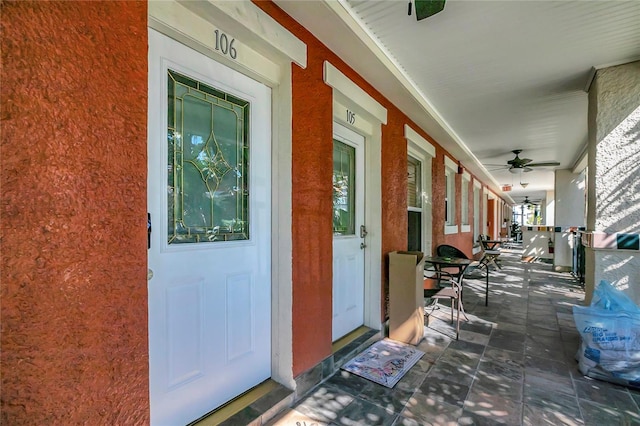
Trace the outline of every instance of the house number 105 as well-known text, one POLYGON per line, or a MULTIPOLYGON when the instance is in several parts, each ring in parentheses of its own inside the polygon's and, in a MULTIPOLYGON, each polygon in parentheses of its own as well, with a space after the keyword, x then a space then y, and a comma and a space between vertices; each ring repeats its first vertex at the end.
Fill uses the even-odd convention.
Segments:
POLYGON ((220 51, 225 55, 229 55, 232 59, 236 59, 237 55, 237 51, 233 46, 235 39, 231 38, 229 42, 229 37, 224 33, 219 31, 220 30, 215 30, 215 50, 220 51))
POLYGON ((355 124, 356 118, 356 114, 353 112, 349 110, 346 111, 347 117, 347 122, 352 125, 355 124))

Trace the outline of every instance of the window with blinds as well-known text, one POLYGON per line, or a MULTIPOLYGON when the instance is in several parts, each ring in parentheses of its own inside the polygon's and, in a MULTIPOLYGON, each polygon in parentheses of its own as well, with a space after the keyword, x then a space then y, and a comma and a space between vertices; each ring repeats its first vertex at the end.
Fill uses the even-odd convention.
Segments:
POLYGON ((407 174, 408 178, 408 194, 407 198, 408 202, 408 207, 422 208, 420 195, 421 193, 421 163, 416 159, 410 156, 408 158, 408 170, 407 174))

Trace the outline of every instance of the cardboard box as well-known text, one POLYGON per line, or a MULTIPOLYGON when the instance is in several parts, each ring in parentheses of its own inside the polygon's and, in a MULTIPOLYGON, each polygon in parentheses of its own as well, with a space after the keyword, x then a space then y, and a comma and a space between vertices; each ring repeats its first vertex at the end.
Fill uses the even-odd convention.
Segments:
POLYGON ((424 256, 422 252, 404 252, 394 251, 389 254, 389 339, 415 345, 421 341, 424 335, 424 295, 423 291, 424 273, 424 256))

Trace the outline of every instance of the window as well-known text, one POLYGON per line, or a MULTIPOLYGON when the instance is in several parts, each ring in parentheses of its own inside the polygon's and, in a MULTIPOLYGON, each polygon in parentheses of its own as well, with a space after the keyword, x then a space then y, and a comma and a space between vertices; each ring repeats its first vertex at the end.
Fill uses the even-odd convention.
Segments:
POLYGON ((447 156, 444 157, 445 163, 445 234, 458 233, 458 227, 456 223, 455 182, 455 176, 457 169, 457 164, 447 156))
POLYGON ((462 232, 470 232, 471 230, 469 219, 469 185, 471 177, 469 173, 464 172, 462 176, 461 183, 461 218, 462 232))
POLYGON ((410 155, 408 158, 408 167, 407 176, 408 182, 407 186, 408 190, 407 198, 408 210, 408 250, 413 251, 421 251, 422 229, 422 166, 420 161, 410 155))
POLYGON ((407 141, 408 167, 407 171, 408 187, 407 201, 408 219, 408 233, 407 244, 408 250, 414 250, 421 251, 428 255, 432 255, 432 214, 433 210, 432 197, 432 161, 436 154, 436 148, 409 126, 405 124, 405 137, 407 141))
POLYGON ((474 229, 474 238, 473 236, 474 246, 478 242, 478 238, 480 233, 480 192, 481 184, 474 179, 473 186, 473 213, 474 217, 473 219, 474 225, 473 223, 474 229))
POLYGON ((353 147, 334 139, 333 142, 333 211, 333 231, 334 235, 355 235, 355 171, 356 149, 353 147))
POLYGON ((168 100, 167 145, 168 195, 168 244, 233 241, 249 239, 249 142, 249 121, 250 105, 248 101, 242 100, 175 71, 168 70, 167 81, 168 100))

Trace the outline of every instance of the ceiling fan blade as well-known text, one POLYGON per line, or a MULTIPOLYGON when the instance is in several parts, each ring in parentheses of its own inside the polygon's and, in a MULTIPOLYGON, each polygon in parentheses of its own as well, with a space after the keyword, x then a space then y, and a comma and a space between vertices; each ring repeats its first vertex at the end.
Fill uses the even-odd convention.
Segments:
POLYGON ((519 165, 512 165, 509 169, 510 172, 514 174, 520 173, 523 172, 529 172, 533 170, 533 169, 527 166, 519 165))
POLYGON ((519 158, 516 154, 516 156, 514 159, 507 161, 507 164, 518 166, 524 165, 529 163, 533 160, 526 158, 523 159, 519 158))
POLYGON ((558 162, 554 161, 550 161, 548 162, 543 162, 531 163, 526 166, 531 167, 537 167, 554 166, 558 166, 561 164, 558 162))

